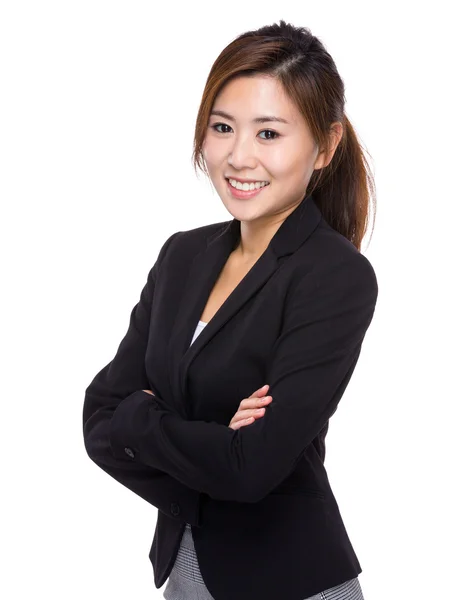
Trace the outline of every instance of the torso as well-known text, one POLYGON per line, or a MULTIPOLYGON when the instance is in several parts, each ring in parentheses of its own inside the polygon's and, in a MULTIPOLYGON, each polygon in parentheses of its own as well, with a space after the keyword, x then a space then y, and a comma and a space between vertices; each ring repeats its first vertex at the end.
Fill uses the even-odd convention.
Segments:
POLYGON ((233 291, 250 270, 258 259, 245 263, 241 263, 234 250, 227 260, 209 296, 207 303, 200 318, 201 321, 208 323, 233 291))

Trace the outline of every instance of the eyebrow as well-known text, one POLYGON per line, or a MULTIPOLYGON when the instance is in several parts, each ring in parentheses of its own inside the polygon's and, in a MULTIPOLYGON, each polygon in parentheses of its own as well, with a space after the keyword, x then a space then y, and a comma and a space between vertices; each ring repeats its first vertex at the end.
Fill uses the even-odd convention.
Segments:
MULTIPOLYGON (((260 116, 252 120, 253 123, 279 122, 290 125, 290 123, 286 120, 282 118, 274 116, 260 116)), ((235 118, 231 115, 221 110, 213 110, 210 115, 211 116, 215 115, 220 116, 228 120, 235 121, 235 118)))

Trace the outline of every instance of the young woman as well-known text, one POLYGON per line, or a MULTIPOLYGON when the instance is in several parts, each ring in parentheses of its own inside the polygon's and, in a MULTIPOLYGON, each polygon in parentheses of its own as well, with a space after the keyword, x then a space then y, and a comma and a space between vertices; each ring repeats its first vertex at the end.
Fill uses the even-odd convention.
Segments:
POLYGON ((329 53, 311 31, 282 22, 242 34, 227 46, 213 64, 204 90, 195 130, 194 165, 200 167, 210 178, 232 220, 174 233, 164 244, 130 317, 130 325, 113 360, 97 374, 86 390, 83 414, 85 447, 91 459, 114 478, 159 509, 150 554, 156 588, 167 582, 164 599, 198 598, 202 600, 364 599, 358 577, 362 569, 347 533, 324 466, 327 428, 354 370, 375 309, 378 290, 374 269, 359 249, 366 231, 373 180, 355 133, 344 112, 344 84, 329 53))

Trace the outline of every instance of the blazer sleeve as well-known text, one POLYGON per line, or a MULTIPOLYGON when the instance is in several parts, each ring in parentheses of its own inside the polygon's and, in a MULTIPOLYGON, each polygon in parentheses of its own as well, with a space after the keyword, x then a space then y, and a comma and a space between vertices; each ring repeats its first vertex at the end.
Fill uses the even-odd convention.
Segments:
POLYGON ((178 232, 167 239, 160 252, 156 262, 149 272, 146 283, 142 290, 139 301, 131 311, 128 330, 121 342, 113 359, 98 372, 85 391, 83 410, 83 433, 85 448, 91 460, 109 475, 142 498, 171 517, 176 518, 175 502, 180 504, 180 520, 185 519, 189 524, 199 525, 199 494, 158 467, 138 461, 125 460, 126 454, 122 453, 121 460, 111 451, 108 427, 113 414, 121 402, 124 406, 139 399, 153 396, 141 390, 150 388, 145 369, 145 356, 154 289, 159 266, 169 246, 178 232))
POLYGON ((273 348, 265 382, 269 384, 272 401, 261 418, 237 431, 217 422, 187 421, 161 404, 160 398, 138 394, 121 402, 113 413, 109 426, 110 438, 114 456, 127 464, 147 465, 162 469, 189 487, 202 491, 217 500, 256 502, 263 498, 291 473, 305 450, 335 411, 357 363, 363 339, 373 317, 378 291, 376 276, 370 262, 359 253, 324 273, 317 270, 297 282, 289 292, 284 311, 283 329, 273 348))

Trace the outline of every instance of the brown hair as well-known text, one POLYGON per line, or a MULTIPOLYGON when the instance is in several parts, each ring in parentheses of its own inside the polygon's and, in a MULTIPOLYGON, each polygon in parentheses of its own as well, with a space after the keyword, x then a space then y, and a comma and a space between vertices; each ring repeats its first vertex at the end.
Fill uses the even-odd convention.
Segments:
POLYGON ((213 64, 206 82, 196 121, 192 161, 195 171, 199 168, 209 176, 202 152, 202 147, 207 131, 211 111, 216 97, 224 85, 234 78, 241 76, 251 77, 261 74, 274 77, 279 81, 306 121, 316 143, 325 151, 331 124, 339 120, 343 126, 343 135, 330 163, 325 168, 314 170, 306 191, 307 196, 312 195, 324 218, 333 228, 350 240, 359 251, 367 228, 370 200, 372 196, 374 216, 376 211, 376 200, 374 179, 354 128, 344 113, 345 99, 343 82, 332 58, 318 38, 312 35, 308 28, 296 27, 281 20, 278 24, 274 24, 241 34, 222 51, 213 64))

